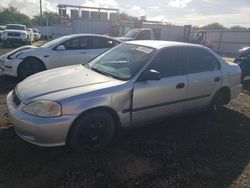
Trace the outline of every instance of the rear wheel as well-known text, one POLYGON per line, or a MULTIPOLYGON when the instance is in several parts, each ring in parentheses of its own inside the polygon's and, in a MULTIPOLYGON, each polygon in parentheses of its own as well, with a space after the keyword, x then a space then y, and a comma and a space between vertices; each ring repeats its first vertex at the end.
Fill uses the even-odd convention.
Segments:
POLYGON ((115 123, 114 119, 111 114, 103 110, 95 110, 85 113, 77 119, 74 124, 70 131, 68 138, 68 143, 71 147, 71 148, 77 152, 83 153, 83 152, 88 150, 91 151, 95 151, 100 150, 104 148, 108 145, 112 138, 114 134, 115 130, 115 123))
POLYGON ((217 112, 221 110, 226 103, 227 105, 227 102, 228 98, 227 93, 222 90, 221 90, 217 92, 213 98, 209 106, 209 110, 213 112, 217 112))
POLYGON ((29 76, 42 71, 46 70, 45 66, 44 66, 43 62, 36 58, 32 57, 28 58, 24 59, 24 60, 18 67, 17 73, 18 77, 18 78, 23 79, 29 76))

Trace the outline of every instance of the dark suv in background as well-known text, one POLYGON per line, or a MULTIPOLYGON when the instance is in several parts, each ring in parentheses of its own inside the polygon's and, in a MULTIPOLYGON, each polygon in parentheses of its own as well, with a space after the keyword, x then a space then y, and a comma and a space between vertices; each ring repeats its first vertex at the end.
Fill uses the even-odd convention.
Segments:
POLYGON ((239 64, 240 68, 241 67, 244 78, 246 76, 250 76, 250 47, 246 47, 239 50, 239 55, 235 58, 234 62, 238 64, 239 64))

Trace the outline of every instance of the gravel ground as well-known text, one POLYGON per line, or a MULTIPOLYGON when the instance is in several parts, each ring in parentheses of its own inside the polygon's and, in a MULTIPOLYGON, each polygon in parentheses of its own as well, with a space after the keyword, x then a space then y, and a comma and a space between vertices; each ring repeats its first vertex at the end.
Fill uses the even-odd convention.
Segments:
POLYGON ((170 118, 158 123, 135 129, 125 131, 115 137, 110 146, 105 150, 99 153, 87 153, 81 156, 64 147, 48 148, 43 148, 32 145, 20 139, 15 133, 11 124, 6 117, 5 100, 6 95, 18 83, 17 79, 6 76, 0 74, 0 188, 18 187, 22 188, 33 187, 59 187, 64 188, 72 187, 76 188, 81 187, 173 187, 190 187, 194 188, 207 187, 211 188, 224 187, 236 188, 250 187, 250 80, 244 81, 244 90, 237 99, 233 100, 230 104, 225 107, 222 112, 212 115, 204 112, 177 118, 170 118))

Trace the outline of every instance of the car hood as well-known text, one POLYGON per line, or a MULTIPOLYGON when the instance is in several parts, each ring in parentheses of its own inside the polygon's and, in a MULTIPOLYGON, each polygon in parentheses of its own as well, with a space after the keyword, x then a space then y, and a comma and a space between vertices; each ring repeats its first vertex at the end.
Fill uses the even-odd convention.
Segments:
POLYGON ((23 81, 17 85, 16 90, 23 103, 27 104, 34 100, 41 99, 53 100, 57 101, 69 97, 108 87, 123 83, 124 82, 103 75, 93 71, 81 65, 72 65, 74 66, 69 66, 50 70, 39 73, 31 76, 27 78, 23 81))
POLYGON ((15 30, 7 29, 6 31, 6 29, 3 31, 8 32, 14 32, 23 33, 27 33, 27 31, 21 30, 15 30))
POLYGON ((36 49, 37 47, 36 46, 26 45, 24 46, 22 46, 11 51, 1 56, 0 57, 1 59, 5 59, 6 58, 10 55, 20 51, 24 51, 32 49, 36 49))

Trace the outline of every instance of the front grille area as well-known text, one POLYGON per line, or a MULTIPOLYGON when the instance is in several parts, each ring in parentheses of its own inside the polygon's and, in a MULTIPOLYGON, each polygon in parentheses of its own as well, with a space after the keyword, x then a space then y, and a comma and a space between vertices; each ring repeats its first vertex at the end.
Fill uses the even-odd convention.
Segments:
POLYGON ((20 33, 14 32, 8 32, 8 36, 19 37, 20 37, 20 33))
POLYGON ((12 96, 13 103, 18 107, 20 105, 21 101, 16 93, 16 92, 14 89, 12 96))

